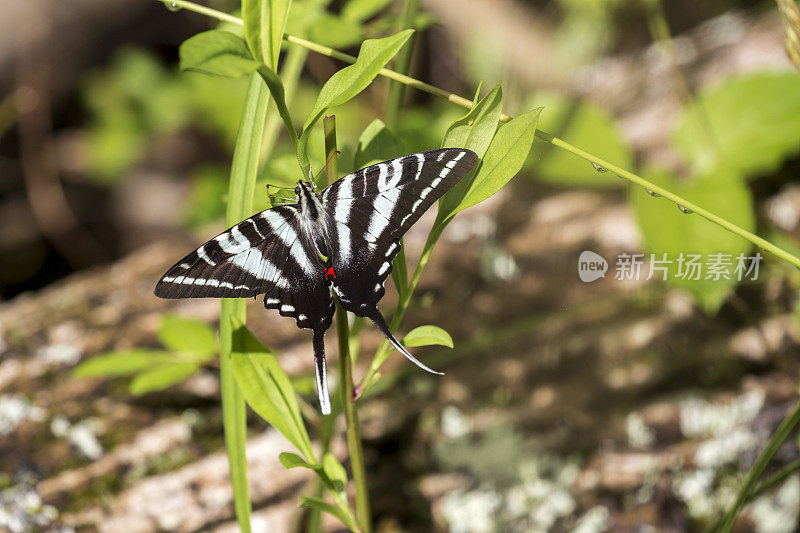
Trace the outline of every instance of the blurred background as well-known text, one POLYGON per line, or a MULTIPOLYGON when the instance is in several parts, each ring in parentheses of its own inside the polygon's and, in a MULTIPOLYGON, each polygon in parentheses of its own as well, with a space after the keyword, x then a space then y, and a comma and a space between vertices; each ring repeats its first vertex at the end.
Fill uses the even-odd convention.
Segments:
MULTIPOLYGON (((458 215, 437 247, 402 329, 435 323, 453 334, 455 350, 418 349, 421 358, 447 375, 429 376, 392 355, 381 392, 360 405, 376 525, 379 531, 700 531, 725 509, 765 442, 797 401, 800 353, 796 296, 799 271, 761 250, 758 267, 748 259, 737 274, 737 258, 757 256, 750 244, 570 154, 537 141, 522 173, 495 197, 458 215), (729 257, 728 277, 705 270, 698 280, 680 278, 679 254, 729 257), (604 277, 582 282, 577 264, 583 251, 593 251, 609 264, 604 277), (651 254, 672 261, 665 277, 650 274, 651 254), (625 268, 626 257, 641 257, 640 275, 625 268)), ((218 301, 160 301, 151 294, 158 277, 181 256, 222 229, 228 173, 247 80, 216 78, 178 70, 178 47, 184 39, 218 25, 208 17, 145 0, 34 0, 0 3, 0 531, 223 532, 236 530, 222 436, 218 371, 213 359, 154 385, 135 376, 75 377, 71 369, 101 353, 136 349, 147 355, 166 348, 170 319, 217 327, 218 301)), ((794 20, 773 1, 539 0, 422 0, 409 74, 467 98, 502 82, 507 114, 543 106, 541 129, 677 192, 800 255, 800 78, 785 45, 794 20)), ((295 531, 302 524, 296 497, 309 491, 310 475, 281 467, 276 456, 290 445, 253 416, 248 450, 255 531, 295 531)), ((354 54, 363 39, 394 33, 403 16, 405 1, 336 1, 316 12, 296 0, 287 31, 354 54), (301 23, 308 15, 325 22, 312 31, 301 23)), ((393 130, 407 153, 438 147, 448 125, 466 111, 440 98, 409 90, 393 130)), ((254 302, 248 324, 265 344, 280 351, 282 366, 313 399, 308 333, 254 302)), ((741 531, 796 531, 800 506, 800 477, 794 473, 757 498, 739 520, 741 531)), ((375 118, 384 118, 389 83, 379 78, 368 90, 336 111, 342 171, 350 170, 360 134, 375 118)), ((309 52, 302 64, 291 107, 294 118, 306 116, 325 80, 344 64, 309 52)), ((281 132, 259 177, 256 206, 267 208, 266 184, 298 180, 294 151, 281 132)), ((405 239, 413 265, 432 221, 430 212, 405 239)), ((794 434, 778 452, 772 471, 795 462, 800 456, 794 434)), ((365 331, 362 353, 375 351, 381 334, 365 331)), ((238 1, 215 0, 206 5, 235 13, 238 1)), ((344 442, 334 439, 333 450, 345 460, 344 442)), ((389 312, 397 296, 389 288, 384 311, 389 312)), ((321 133, 311 147, 321 153, 321 133)))

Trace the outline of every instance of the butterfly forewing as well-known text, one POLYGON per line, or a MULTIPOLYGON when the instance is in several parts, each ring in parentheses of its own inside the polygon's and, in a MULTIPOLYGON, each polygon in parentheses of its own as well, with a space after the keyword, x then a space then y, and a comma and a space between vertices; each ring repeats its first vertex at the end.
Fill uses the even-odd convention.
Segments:
POLYGON ((311 328, 318 324, 330 324, 333 311, 332 302, 324 275, 324 265, 310 246, 304 242, 300 228, 298 207, 292 205, 285 205, 261 212, 243 221, 210 240, 173 266, 161 279, 155 289, 155 295, 166 298, 228 297, 247 297, 265 293, 264 306, 278 309, 282 315, 294 317, 300 327, 311 328))
POLYGON ((331 281, 345 308, 359 316, 364 316, 367 309, 374 308, 384 294, 383 284, 391 271, 392 260, 399 250, 399 240, 427 209, 466 174, 477 163, 477 157, 472 151, 457 149, 442 149, 414 154, 377 164, 355 172, 340 179, 322 193, 322 199, 331 221, 331 232, 335 248, 332 260, 335 277, 331 281))

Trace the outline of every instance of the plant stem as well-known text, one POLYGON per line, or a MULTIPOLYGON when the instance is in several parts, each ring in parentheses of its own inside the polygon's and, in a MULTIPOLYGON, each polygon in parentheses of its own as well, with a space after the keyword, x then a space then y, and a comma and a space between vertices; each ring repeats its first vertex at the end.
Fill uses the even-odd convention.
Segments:
MULTIPOLYGON (((356 497, 356 517, 364 533, 370 533, 372 529, 369 496, 357 408, 355 400, 352 372, 352 364, 349 345, 350 335, 347 313, 342 306, 337 296, 333 294, 335 305, 338 344, 339 384, 346 424, 346 433, 356 497)), ((325 135, 325 150, 326 154, 328 182, 336 181, 338 167, 335 155, 337 148, 335 120, 335 115, 323 117, 323 127, 325 135)))
POLYGON ((243 25, 242 19, 224 12, 220 11, 185 0, 155 0, 167 6, 169 5, 195 12, 220 20, 240 25, 243 25))
MULTIPOLYGON (((250 533, 250 505, 245 449, 246 445, 246 411, 244 398, 236 382, 232 365, 231 354, 235 341, 234 337, 233 318, 243 323, 246 319, 246 301, 242 299, 223 299, 221 303, 220 320, 220 364, 221 394, 225 440, 229 463, 236 515, 241 531, 250 533)), ((265 85, 257 74, 252 74, 243 108, 232 163, 226 221, 229 227, 249 215, 251 209, 269 94, 265 85)))
POLYGON ((744 483, 738 494, 734 503, 725 515, 719 530, 725 533, 730 532, 735 522, 737 515, 750 496, 758 480, 777 451, 785 440, 800 422, 800 402, 798 402, 793 409, 789 416, 785 419, 774 433, 754 464, 749 471, 744 483))

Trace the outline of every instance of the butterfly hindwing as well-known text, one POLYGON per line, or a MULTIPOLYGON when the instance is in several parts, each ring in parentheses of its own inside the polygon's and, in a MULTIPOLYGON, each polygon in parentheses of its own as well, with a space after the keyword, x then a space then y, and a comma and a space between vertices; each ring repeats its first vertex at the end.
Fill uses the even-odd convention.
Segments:
POLYGON ((383 286, 392 269, 392 260, 399 251, 399 241, 412 225, 448 190, 467 174, 477 161, 477 156, 469 150, 455 149, 440 149, 406 156, 367 167, 346 176, 331 185, 320 195, 331 222, 331 234, 335 249, 332 260, 335 278, 331 280, 344 308, 358 316, 367 316, 386 292, 383 286))

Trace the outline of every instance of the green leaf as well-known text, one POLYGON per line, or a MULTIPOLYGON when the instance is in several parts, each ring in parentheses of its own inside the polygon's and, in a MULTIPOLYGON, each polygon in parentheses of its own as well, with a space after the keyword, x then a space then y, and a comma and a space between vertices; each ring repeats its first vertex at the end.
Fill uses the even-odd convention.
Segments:
POLYGON ((348 48, 363 40, 363 32, 361 26, 357 21, 327 13, 321 13, 307 29, 309 40, 325 46, 336 48, 348 48))
MULTIPOLYGON (((236 379, 232 355, 232 351, 239 337, 236 326, 244 323, 246 319, 245 299, 223 299, 221 303, 220 320, 220 374, 222 409, 226 451, 228 456, 235 511, 241 533, 251 533, 250 520, 251 508, 247 476, 246 447, 247 433, 245 400, 236 379)), ((252 74, 249 79, 249 84, 240 116, 235 148, 231 165, 226 221, 229 227, 250 215, 262 144, 269 92, 258 75, 252 74)))
POLYGON ((501 127, 494 136, 476 173, 473 171, 473 178, 464 178, 458 185, 459 193, 463 193, 455 207, 446 212, 440 207, 439 220, 447 221, 457 213, 482 201, 496 193, 512 178, 517 174, 522 167, 531 149, 541 108, 520 115, 501 127))
POLYGON ((277 68, 280 47, 291 2, 290 0, 242 0, 242 16, 246 41, 254 57, 273 71, 277 68))
POLYGON ((162 318, 158 332, 158 337, 161 342, 168 350, 176 352, 187 352, 195 354, 206 354, 211 355, 216 354, 217 350, 216 334, 208 325, 201 321, 170 314, 165 314, 162 318))
POLYGON ((288 377, 281 368, 274 354, 265 348, 240 321, 232 317, 235 331, 233 352, 231 356, 237 381, 247 402, 255 412, 284 435, 307 458, 314 458, 309 437, 300 414, 294 390, 288 377))
MULTIPOLYGON (((632 207, 642 233, 646 251, 656 255, 656 260, 661 260, 664 253, 668 261, 673 261, 668 266, 667 282, 669 286, 687 290, 702 309, 711 314, 718 309, 737 282, 733 274, 730 280, 682 279, 678 276, 678 263, 681 252, 687 259, 689 254, 701 254, 700 264, 706 265, 711 254, 730 254, 735 267, 737 254, 748 252, 751 246, 748 241, 696 215, 682 214, 674 203, 649 196, 645 191, 637 188, 631 194, 632 207)), ((688 184, 679 181, 667 172, 650 172, 646 174, 654 183, 676 193, 749 231, 754 231, 755 219, 750 191, 739 174, 729 170, 719 170, 701 177, 688 184)), ((660 278, 664 275, 656 271, 655 276, 660 278)), ((704 278, 706 273, 704 268, 700 276, 704 278)))
POLYGON ((230 32, 218 30, 212 30, 200 33, 188 39, 181 44, 179 50, 181 70, 190 70, 223 77, 238 77, 254 71, 259 67, 260 63, 254 60, 245 40, 230 32))
POLYGON ((352 531, 356 531, 360 530, 353 515, 321 499, 312 497, 301 496, 300 498, 302 506, 318 510, 330 514, 338 519, 352 531))
POLYGON ((361 22, 373 16, 390 4, 392 0, 351 0, 347 2, 342 10, 342 15, 347 18, 361 22))
MULTIPOLYGON (((500 116, 502 112, 503 100, 501 85, 496 85, 488 95, 475 103, 468 113, 450 125, 444 136, 442 147, 452 147, 467 148, 475 151, 479 158, 484 156, 497 130, 500 116)), ((478 169, 474 169, 440 199, 437 217, 437 226, 444 224, 458 211, 458 207, 464 198, 469 187, 478 169)))
POLYGON ((406 153, 403 143, 380 119, 375 119, 362 133, 358 141, 355 154, 353 168, 359 169, 380 162, 400 156, 406 153))
POLYGON ((140 395, 151 392, 162 390, 181 382, 193 375, 199 370, 199 365, 192 362, 171 362, 160 364, 138 374, 131 382, 129 388, 131 393, 135 395, 140 395))
POLYGON ((446 132, 442 144, 442 148, 451 147, 467 148, 475 152, 479 158, 483 157, 498 127, 499 120, 502 112, 503 98, 501 86, 497 85, 482 99, 475 104, 467 114, 453 123, 446 132))
MULTIPOLYGON (((536 94, 535 103, 543 108, 538 127, 572 144, 592 153, 601 154, 604 159, 623 168, 631 168, 633 164, 633 155, 631 149, 611 115, 601 107, 589 101, 582 101, 570 99, 557 93, 536 94)), ((543 181, 557 185, 600 187, 619 187, 624 182, 611 173, 598 173, 591 164, 577 156, 536 138, 534 142, 533 156, 528 159, 525 167, 533 170, 535 177, 543 181)))
POLYGON ((164 351, 158 351, 142 349, 130 349, 110 352, 94 356, 78 365, 72 371, 72 376, 77 377, 113 377, 130 375, 159 363, 167 362, 171 360, 170 354, 164 351))
POLYGON ((298 158, 303 162, 303 170, 307 172, 307 165, 308 157, 306 151, 311 128, 329 108, 344 104, 365 89, 411 36, 414 30, 405 30, 395 35, 380 39, 370 39, 363 42, 355 63, 336 72, 323 86, 303 128, 298 149, 298 158))
POLYGON ((347 484, 347 474, 345 469, 343 466, 334 455, 328 452, 324 455, 322 465, 323 470, 332 483, 332 487, 336 492, 343 493, 347 484))
POLYGON ((283 452, 279 454, 279 459, 284 468, 289 469, 299 467, 310 468, 308 469, 317 470, 323 466, 319 465, 316 465, 308 463, 300 456, 291 452, 283 452))
POLYGON ((450 334, 441 328, 431 325, 426 325, 415 328, 407 334, 405 336, 402 341, 406 347, 415 347, 433 345, 445 346, 450 348, 454 348, 454 343, 450 334))
MULTIPOLYGON (((782 162, 800 151, 800 78, 796 72, 781 73, 754 73, 733 76, 713 87, 701 92, 697 104, 708 121, 716 145, 721 153, 721 163, 747 176, 760 176, 775 170, 782 162)), ((696 172, 707 172, 715 166, 716 152, 710 146, 689 109, 685 109, 681 115, 673 139, 676 147, 685 157, 696 172)))

